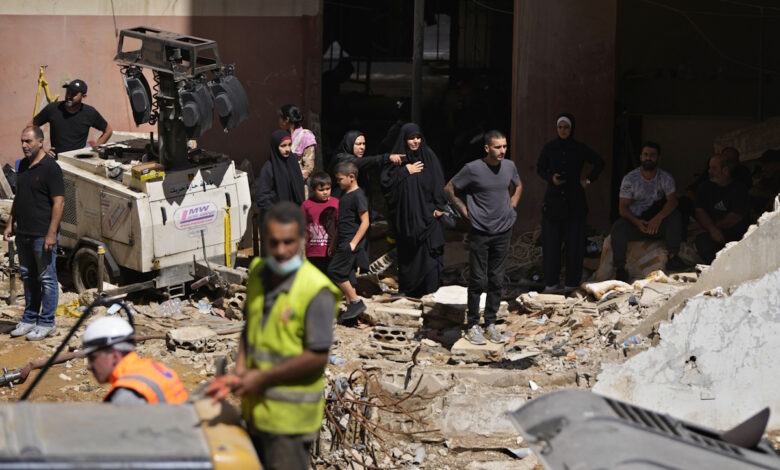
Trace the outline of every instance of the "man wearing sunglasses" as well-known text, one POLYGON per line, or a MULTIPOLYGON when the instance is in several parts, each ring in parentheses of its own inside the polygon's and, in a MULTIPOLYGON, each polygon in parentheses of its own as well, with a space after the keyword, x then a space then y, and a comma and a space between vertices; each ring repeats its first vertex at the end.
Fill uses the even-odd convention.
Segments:
POLYGON ((88 359, 88 368, 100 384, 110 383, 111 387, 103 401, 114 404, 179 404, 187 401, 188 395, 176 372, 157 362, 150 359, 141 358, 135 351, 134 330, 126 320, 112 316, 105 316, 92 321, 87 327, 83 336, 83 351, 88 359))
POLYGON ((269 257, 255 259, 250 266, 245 307, 246 326, 240 342, 235 372, 215 379, 206 389, 206 394, 219 401, 231 393, 241 398, 244 418, 248 425, 251 438, 264 469, 309 468, 309 450, 321 426, 324 410, 324 371, 333 337, 333 327, 342 293, 320 270, 302 257, 306 223, 301 207, 285 200, 267 210, 263 228, 263 237, 269 257))

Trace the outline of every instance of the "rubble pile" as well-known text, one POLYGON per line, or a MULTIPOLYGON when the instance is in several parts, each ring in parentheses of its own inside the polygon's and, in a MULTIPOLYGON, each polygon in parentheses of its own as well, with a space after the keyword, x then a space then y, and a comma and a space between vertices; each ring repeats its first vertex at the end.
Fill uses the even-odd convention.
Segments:
POLYGON ((715 289, 693 297, 671 322, 663 324, 660 329, 661 341, 657 347, 637 355, 623 364, 607 364, 599 377, 596 389, 599 393, 718 429, 730 429, 767 405, 771 407, 770 429, 780 425, 777 412, 780 408, 780 401, 776 392, 780 368, 775 358, 780 345, 780 270, 776 270, 755 281, 745 283, 735 289, 715 289))
POLYGON ((383 293, 366 300, 367 309, 357 329, 338 326, 328 372, 330 386, 328 390, 330 415, 325 422, 324 443, 338 451, 334 455, 320 454, 321 460, 338 469, 336 460, 365 468, 390 466, 407 468, 534 468, 533 460, 518 458, 526 449, 517 442, 518 433, 504 415, 536 396, 561 388, 592 388, 603 361, 621 362, 650 346, 650 339, 636 336, 620 343, 617 338, 630 331, 685 285, 694 274, 670 277, 658 272, 631 285, 586 286, 573 297, 527 292, 510 302, 501 302, 497 325, 511 337, 507 344, 474 345, 460 338, 467 311, 465 286, 450 285, 420 299, 395 298, 383 293), (377 402, 402 404, 403 411, 389 412, 386 408, 366 404, 377 402), (349 412, 334 395, 334 390, 352 397, 349 412), (369 436, 364 441, 337 434, 351 428, 351 436, 369 436), (355 406, 374 411, 356 418, 355 406), (421 465, 414 460, 422 447, 426 456, 421 465), (598 288, 599 300, 587 292, 598 288), (390 451, 382 439, 394 443, 390 451))

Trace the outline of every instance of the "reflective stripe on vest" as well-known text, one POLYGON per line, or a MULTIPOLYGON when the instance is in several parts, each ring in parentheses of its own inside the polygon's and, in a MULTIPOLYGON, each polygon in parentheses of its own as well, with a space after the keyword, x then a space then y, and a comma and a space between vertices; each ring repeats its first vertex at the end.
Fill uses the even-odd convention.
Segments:
MULTIPOLYGON (((246 369, 268 370, 292 358, 300 356, 305 350, 304 342, 306 317, 306 311, 313 298, 323 289, 327 289, 334 295, 333 316, 334 320, 341 297, 341 291, 323 274, 306 259, 296 273, 289 290, 280 292, 264 318, 265 289, 261 277, 263 261, 256 258, 250 266, 247 288, 246 311, 246 369)), ((260 394, 242 397, 242 413, 245 419, 254 429, 265 432, 288 435, 314 433, 321 427, 324 411, 324 371, 290 381, 277 384, 260 394)))
POLYGON ((145 384, 150 387, 155 394, 157 398, 157 403, 167 403, 165 396, 162 390, 157 383, 142 375, 131 374, 120 376, 120 380, 137 380, 145 384))
POLYGON ((274 365, 278 365, 296 356, 286 356, 270 351, 262 350, 258 350, 252 345, 248 345, 247 349, 247 353, 254 361, 261 362, 266 362, 270 363, 274 365))
POLYGON ((126 388, 134 391, 143 397, 149 403, 157 403, 178 404, 183 403, 189 398, 184 385, 180 380, 176 372, 151 359, 139 357, 135 352, 129 352, 116 366, 108 379, 112 386, 104 399, 108 400, 117 388, 126 388))
POLYGON ((276 388, 268 388, 263 394, 265 399, 296 403, 318 403, 323 397, 323 393, 319 392, 312 392, 289 390, 274 387, 276 388))

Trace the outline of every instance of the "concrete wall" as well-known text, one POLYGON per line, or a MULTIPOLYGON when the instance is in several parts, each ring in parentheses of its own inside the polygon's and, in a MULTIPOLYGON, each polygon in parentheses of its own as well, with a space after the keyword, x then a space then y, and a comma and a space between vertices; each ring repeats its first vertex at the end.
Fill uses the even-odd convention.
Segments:
POLYGON ((612 149, 614 93, 615 76, 616 0, 594 0, 586 2, 575 0, 515 0, 515 13, 514 40, 515 46, 513 96, 513 122, 512 137, 513 155, 524 184, 524 194, 520 204, 519 228, 524 230, 532 228, 540 221, 545 182, 536 175, 536 165, 541 149, 546 142, 556 137, 555 120, 558 113, 570 111, 577 119, 576 137, 602 155, 606 163, 605 172, 588 191, 590 210, 589 223, 604 230, 609 224, 610 176, 612 149))
POLYGON ((662 339, 659 345, 636 355, 623 364, 608 364, 598 378, 594 392, 720 430, 730 429, 766 407, 771 407, 769 430, 780 429, 780 364, 777 360, 777 352, 780 348, 780 270, 775 270, 754 281, 743 283, 730 297, 720 298, 698 296, 691 300, 672 322, 662 325, 660 332, 662 339))
MULTIPOLYGON (((306 115, 320 112, 321 51, 322 29, 321 0, 287 0, 283 2, 240 0, 225 2, 205 0, 164 1, 160 0, 71 0, 64 2, 53 0, 6 0, 0 3, 0 65, 0 81, 5 85, 4 112, 0 118, 0 162, 9 162, 21 157, 19 133, 32 116, 39 65, 47 64, 46 77, 54 93, 62 94, 61 83, 76 78, 82 78, 90 85, 86 102, 96 107, 116 130, 136 130, 119 70, 113 59, 116 53, 117 30, 142 25, 217 40, 222 62, 236 64, 236 74, 247 92, 250 103, 250 118, 228 134, 222 132, 215 117, 215 126, 200 141, 201 146, 227 153, 237 161, 249 157, 256 171, 268 157, 268 140, 272 131, 278 127, 276 108, 289 102, 299 104, 306 115)), ((140 130, 152 130, 147 125, 140 130)))

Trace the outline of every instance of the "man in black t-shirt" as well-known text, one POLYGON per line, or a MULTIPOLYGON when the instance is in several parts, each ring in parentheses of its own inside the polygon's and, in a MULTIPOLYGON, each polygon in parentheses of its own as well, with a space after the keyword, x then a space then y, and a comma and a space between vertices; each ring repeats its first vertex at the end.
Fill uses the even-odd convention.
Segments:
POLYGON ((26 304, 22 320, 11 333, 11 337, 26 336, 28 340, 38 341, 54 332, 55 311, 58 303, 58 285, 55 256, 59 224, 62 217, 64 205, 64 184, 61 169, 54 159, 48 156, 43 149, 43 133, 39 126, 26 127, 21 134, 22 149, 25 156, 20 165, 17 180, 17 190, 4 234, 5 241, 16 233, 15 240, 24 287, 26 304))
POLYGON ((63 86, 67 89, 64 102, 55 102, 49 104, 35 116, 28 126, 41 126, 46 123, 50 123, 50 146, 49 155, 54 156, 58 153, 80 149, 86 146, 90 128, 96 128, 104 133, 95 142, 96 147, 106 143, 111 136, 113 131, 111 127, 96 109, 82 102, 87 95, 87 85, 83 80, 77 79, 63 86))
POLYGON ((714 259, 716 254, 727 242, 740 239, 747 228, 750 203, 748 190, 743 183, 734 179, 734 171, 737 166, 734 162, 718 153, 709 160, 709 172, 710 180, 701 184, 697 190, 695 204, 696 208, 695 213, 697 221, 707 231, 697 236, 696 241, 697 251, 706 263, 711 263, 714 259))

